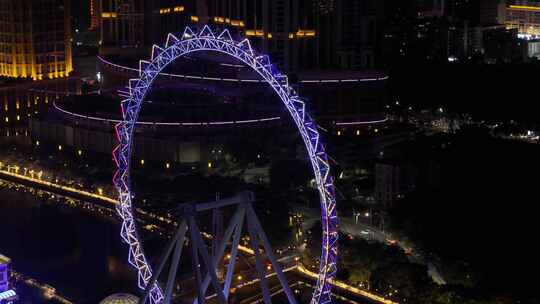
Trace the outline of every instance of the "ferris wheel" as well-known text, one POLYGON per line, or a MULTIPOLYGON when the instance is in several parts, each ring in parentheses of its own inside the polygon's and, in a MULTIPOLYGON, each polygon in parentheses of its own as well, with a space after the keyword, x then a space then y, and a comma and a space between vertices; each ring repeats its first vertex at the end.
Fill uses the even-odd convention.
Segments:
POLYGON ((257 240, 261 242, 290 303, 296 303, 286 283, 281 267, 273 255, 267 239, 251 206, 254 196, 244 193, 211 206, 203 204, 182 206, 183 219, 179 224, 177 230, 163 254, 160 264, 154 269, 149 263, 139 236, 136 217, 132 204, 133 196, 130 180, 130 168, 135 128, 143 102, 154 81, 165 68, 180 57, 199 52, 224 54, 234 58, 257 73, 273 90, 285 106, 302 138, 310 161, 320 198, 322 230, 322 244, 317 282, 310 304, 331 303, 330 283, 336 272, 338 224, 334 186, 327 155, 315 122, 308 113, 305 102, 288 83, 288 78, 273 65, 267 55, 258 54, 252 47, 248 39, 234 39, 227 29, 215 33, 208 25, 198 29, 187 27, 180 35, 169 34, 164 46, 153 45, 150 61, 140 60, 139 78, 129 80, 129 97, 121 102, 123 120, 115 128, 119 144, 113 151, 113 157, 117 166, 113 181, 119 193, 118 212, 122 219, 121 237, 129 246, 129 263, 138 270, 138 286, 146 292, 140 303, 170 303, 172 286, 176 273, 173 266, 178 266, 186 233, 191 234, 190 242, 194 248, 192 252, 193 256, 202 259, 195 270, 198 284, 197 303, 203 303, 210 284, 214 290, 220 302, 226 302, 231 288, 230 277, 235 269, 228 269, 224 283, 219 280, 216 273, 217 264, 223 256, 226 247, 231 240, 231 255, 236 253, 238 245, 237 237, 241 233, 244 217, 247 222, 247 229, 250 234, 265 303, 270 303, 270 296, 261 264, 262 255, 257 240), (215 255, 209 255, 194 217, 196 212, 219 208, 237 204, 237 209, 215 255), (171 265, 165 291, 158 280, 167 259, 171 258, 171 265))

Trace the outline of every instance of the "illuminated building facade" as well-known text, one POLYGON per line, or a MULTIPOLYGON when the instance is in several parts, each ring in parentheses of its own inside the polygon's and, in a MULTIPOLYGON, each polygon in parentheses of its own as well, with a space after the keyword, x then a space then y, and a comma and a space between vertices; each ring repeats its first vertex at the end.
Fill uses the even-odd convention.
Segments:
POLYGON ((518 29, 518 33, 521 35, 530 36, 540 36, 540 3, 527 1, 518 1, 513 4, 507 7, 506 20, 506 24, 507 28, 518 29))
POLYGON ((34 80, 49 79, 67 77, 73 69, 72 60, 70 14, 70 0, 1 0, 0 5, 0 76, 19 78, 30 78, 34 80))

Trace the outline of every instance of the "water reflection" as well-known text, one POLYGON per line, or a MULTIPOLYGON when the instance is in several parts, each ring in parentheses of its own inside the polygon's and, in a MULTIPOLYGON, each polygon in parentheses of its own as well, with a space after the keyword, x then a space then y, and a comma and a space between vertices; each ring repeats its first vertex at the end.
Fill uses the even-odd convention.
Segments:
POLYGON ((115 220, 102 217, 52 202, 47 202, 28 193, 5 188, 0 190, 0 229, 2 237, 0 244, 0 252, 12 257, 14 269, 56 287, 59 292, 78 303, 97 303, 109 294, 121 291, 135 293, 136 277, 126 260, 127 251, 119 236, 119 223, 115 220))

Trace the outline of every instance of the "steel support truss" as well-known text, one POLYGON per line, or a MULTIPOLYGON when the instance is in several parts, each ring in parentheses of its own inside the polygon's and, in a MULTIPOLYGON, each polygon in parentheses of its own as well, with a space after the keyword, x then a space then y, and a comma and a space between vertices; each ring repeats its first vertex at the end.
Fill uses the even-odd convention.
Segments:
MULTIPOLYGON (((318 281, 310 304, 327 303, 331 302, 330 291, 330 280, 335 276, 336 270, 338 223, 334 186, 327 155, 317 129, 317 125, 307 112, 305 102, 289 85, 287 76, 281 73, 271 62, 268 56, 259 54, 252 48, 248 39, 234 40, 227 29, 215 33, 208 25, 199 30, 188 27, 179 35, 169 34, 163 47, 155 45, 152 50, 152 55, 150 61, 140 61, 139 78, 130 80, 128 88, 129 98, 122 101, 121 107, 124 120, 115 127, 119 145, 113 150, 113 156, 118 168, 112 179, 119 193, 118 213, 123 219, 121 234, 125 242, 129 244, 129 261, 138 271, 138 284, 141 289, 146 289, 152 277, 152 268, 148 263, 138 236, 132 205, 132 196, 129 170, 130 166, 135 125, 144 99, 153 82, 164 68, 181 56, 196 52, 216 52, 229 55, 254 70, 273 89, 289 112, 304 142, 312 167, 320 196, 322 228, 323 232, 318 281)), ((152 283, 149 298, 151 303, 162 303, 164 296, 162 289, 156 284, 152 283)))
POLYGON ((271 304, 271 298, 267 278, 269 276, 263 263, 263 256, 258 243, 262 244, 266 257, 268 258, 289 302, 296 304, 295 298, 284 275, 282 268, 276 258, 266 235, 252 205, 255 196, 250 192, 243 192, 236 196, 228 199, 198 205, 190 204, 183 204, 180 209, 180 224, 176 232, 169 242, 161 258, 158 266, 145 290, 143 297, 139 300, 139 304, 144 304, 148 302, 152 286, 156 283, 168 263, 169 267, 163 303, 171 303, 179 265, 186 239, 186 235, 189 231, 190 239, 189 243, 192 251, 192 266, 196 283, 197 295, 193 304, 205 304, 210 283, 220 304, 227 304, 229 296, 238 254, 238 248, 243 228, 246 222, 251 245, 255 258, 257 275, 263 291, 263 300, 265 304, 271 304), (236 210, 223 236, 213 254, 210 253, 197 224, 196 216, 198 212, 219 210, 232 205, 236 205, 236 210), (231 244, 227 268, 222 285, 218 278, 217 269, 224 258, 226 249, 231 244))

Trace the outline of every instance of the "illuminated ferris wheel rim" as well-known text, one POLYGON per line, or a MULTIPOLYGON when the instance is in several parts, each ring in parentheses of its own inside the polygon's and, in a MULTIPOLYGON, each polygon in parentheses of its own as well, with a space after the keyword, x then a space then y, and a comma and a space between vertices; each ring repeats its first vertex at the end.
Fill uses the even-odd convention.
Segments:
MULTIPOLYGON (((151 61, 140 61, 139 79, 130 79, 128 89, 129 97, 121 102, 123 121, 117 124, 115 128, 119 144, 112 152, 117 168, 113 181, 119 193, 119 203, 117 210, 122 219, 121 237, 129 244, 129 263, 137 269, 139 288, 144 289, 152 277, 152 269, 148 262, 139 238, 132 203, 133 195, 131 191, 130 174, 131 152, 135 127, 138 119, 142 103, 153 82, 166 67, 178 58, 191 53, 203 51, 218 52, 234 57, 257 72, 274 90, 288 110, 298 129, 307 150, 318 187, 321 203, 321 219, 323 228, 319 275, 311 304, 331 303, 330 282, 335 275, 336 269, 338 225, 334 187, 327 155, 318 133, 316 124, 306 111, 304 102, 289 85, 287 76, 279 72, 266 55, 259 55, 252 48, 249 39, 238 41, 233 39, 227 29, 215 34, 207 25, 199 31, 186 27, 180 38, 170 33, 164 47, 153 45, 151 61)), ((163 292, 157 283, 152 286, 149 299, 151 303, 161 303, 163 299, 163 292)))

